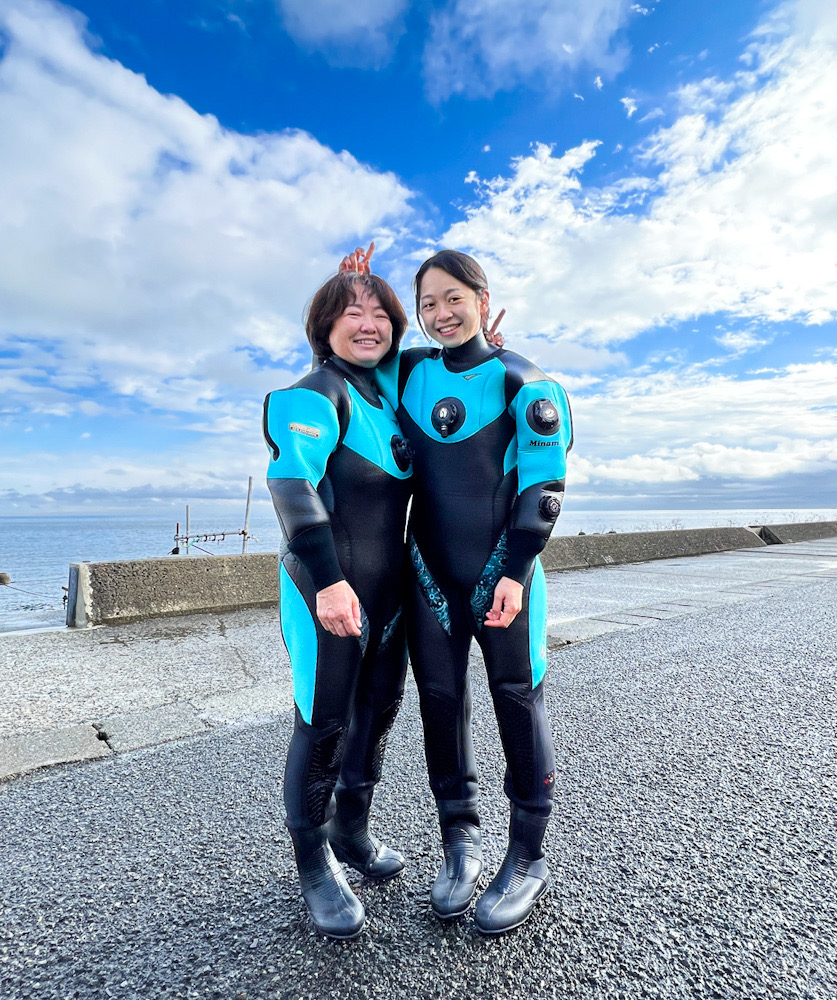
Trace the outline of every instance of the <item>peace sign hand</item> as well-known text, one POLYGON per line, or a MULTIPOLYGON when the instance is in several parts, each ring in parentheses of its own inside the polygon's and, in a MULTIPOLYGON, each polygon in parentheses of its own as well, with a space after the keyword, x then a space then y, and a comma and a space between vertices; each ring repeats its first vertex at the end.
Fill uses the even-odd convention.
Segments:
POLYGON ((485 338, 488 343, 495 347, 503 347, 504 343, 504 336, 499 332, 498 328, 507 310, 502 309, 498 315, 490 328, 485 331, 485 338))
POLYGON ((356 248, 354 252, 348 255, 343 258, 338 269, 338 273, 349 272, 354 272, 360 274, 370 274, 371 271, 369 262, 373 254, 375 245, 372 241, 367 251, 360 247, 356 248))

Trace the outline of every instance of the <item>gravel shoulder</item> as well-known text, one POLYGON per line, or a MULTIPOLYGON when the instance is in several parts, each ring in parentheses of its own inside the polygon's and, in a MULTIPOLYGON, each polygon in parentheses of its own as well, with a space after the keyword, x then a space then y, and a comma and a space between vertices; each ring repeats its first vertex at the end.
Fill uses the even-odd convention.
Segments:
MULTIPOLYGON (((409 857, 406 874, 384 888, 353 879, 369 913, 368 930, 356 942, 336 944, 315 935, 298 896, 289 842, 282 823, 281 778, 291 719, 289 711, 266 723, 243 722, 98 761, 36 772, 0 786, 0 996, 13 1000, 212 998, 228 1000, 395 997, 684 998, 831 1000, 837 995, 837 731, 835 727, 837 580, 824 578, 800 586, 566 646, 551 653, 546 693, 558 759, 555 811, 547 843, 554 883, 528 924, 498 940, 482 939, 469 916, 443 927, 430 912, 427 892, 439 862, 439 839, 424 772, 417 702, 412 684, 394 729, 376 809, 377 831, 409 857)), ((499 743, 483 675, 475 662, 475 730, 482 782, 487 881, 503 855, 507 817, 499 743)))

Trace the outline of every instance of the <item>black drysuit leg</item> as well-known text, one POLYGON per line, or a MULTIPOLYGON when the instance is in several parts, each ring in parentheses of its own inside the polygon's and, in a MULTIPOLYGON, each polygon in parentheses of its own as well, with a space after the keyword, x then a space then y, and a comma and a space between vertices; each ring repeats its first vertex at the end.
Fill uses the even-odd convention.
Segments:
POLYGON ((516 807, 542 817, 550 814, 554 784, 554 749, 544 703, 542 682, 533 686, 529 630, 542 624, 530 621, 531 576, 524 587, 523 607, 508 629, 486 627, 475 619, 468 593, 437 589, 432 606, 427 597, 427 588, 414 579, 408 595, 408 632, 413 666, 420 697, 430 787, 438 802, 459 802, 462 815, 477 817, 477 778, 471 731, 471 696, 467 670, 469 644, 475 635, 482 649, 507 767, 504 791, 516 807))

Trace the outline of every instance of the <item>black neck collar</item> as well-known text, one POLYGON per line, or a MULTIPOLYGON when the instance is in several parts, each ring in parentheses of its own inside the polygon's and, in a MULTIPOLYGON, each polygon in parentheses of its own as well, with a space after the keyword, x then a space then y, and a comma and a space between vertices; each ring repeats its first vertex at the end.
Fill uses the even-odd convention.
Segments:
POLYGON ((336 367, 358 391, 368 401, 376 405, 380 405, 380 401, 375 380, 375 367, 369 368, 352 364, 332 354, 324 363, 336 367))
POLYGON ((454 348, 444 348, 442 353, 446 367, 452 370, 459 370, 472 367, 481 363, 494 354, 497 349, 488 343, 482 330, 466 342, 454 348))

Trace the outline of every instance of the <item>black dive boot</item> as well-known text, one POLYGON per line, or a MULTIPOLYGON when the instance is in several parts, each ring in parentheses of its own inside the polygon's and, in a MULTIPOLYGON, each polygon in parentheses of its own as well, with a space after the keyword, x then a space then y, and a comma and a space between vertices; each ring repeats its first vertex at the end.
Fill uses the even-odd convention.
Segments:
POLYGON ((318 931, 331 938, 348 939, 356 937, 363 929, 366 918, 364 907, 351 890, 327 840, 325 827, 319 827, 311 830, 290 831, 295 853, 302 894, 312 920, 318 931))
MULTIPOLYGON (((454 808, 461 813, 461 803, 451 803, 438 801, 445 861, 431 889, 431 906, 437 916, 443 920, 455 918, 463 914, 468 908, 476 890, 476 885, 482 871, 481 834, 478 824, 465 817, 456 818, 452 815, 454 808)), ((470 811, 476 820, 476 814, 471 806, 470 811)))
POLYGON ((404 858, 399 852, 388 847, 370 833, 368 824, 372 793, 372 789, 347 789, 338 784, 335 792, 336 808, 335 815, 327 825, 328 839, 338 860, 349 865, 369 878, 384 881, 401 873, 404 868, 404 858))
POLYGON ((549 880, 548 868, 543 855, 542 844, 548 818, 528 813, 512 805, 509 833, 509 847, 500 869, 479 900, 475 912, 475 923, 478 930, 485 934, 500 934, 520 926, 529 916, 538 900, 546 890, 549 880))

